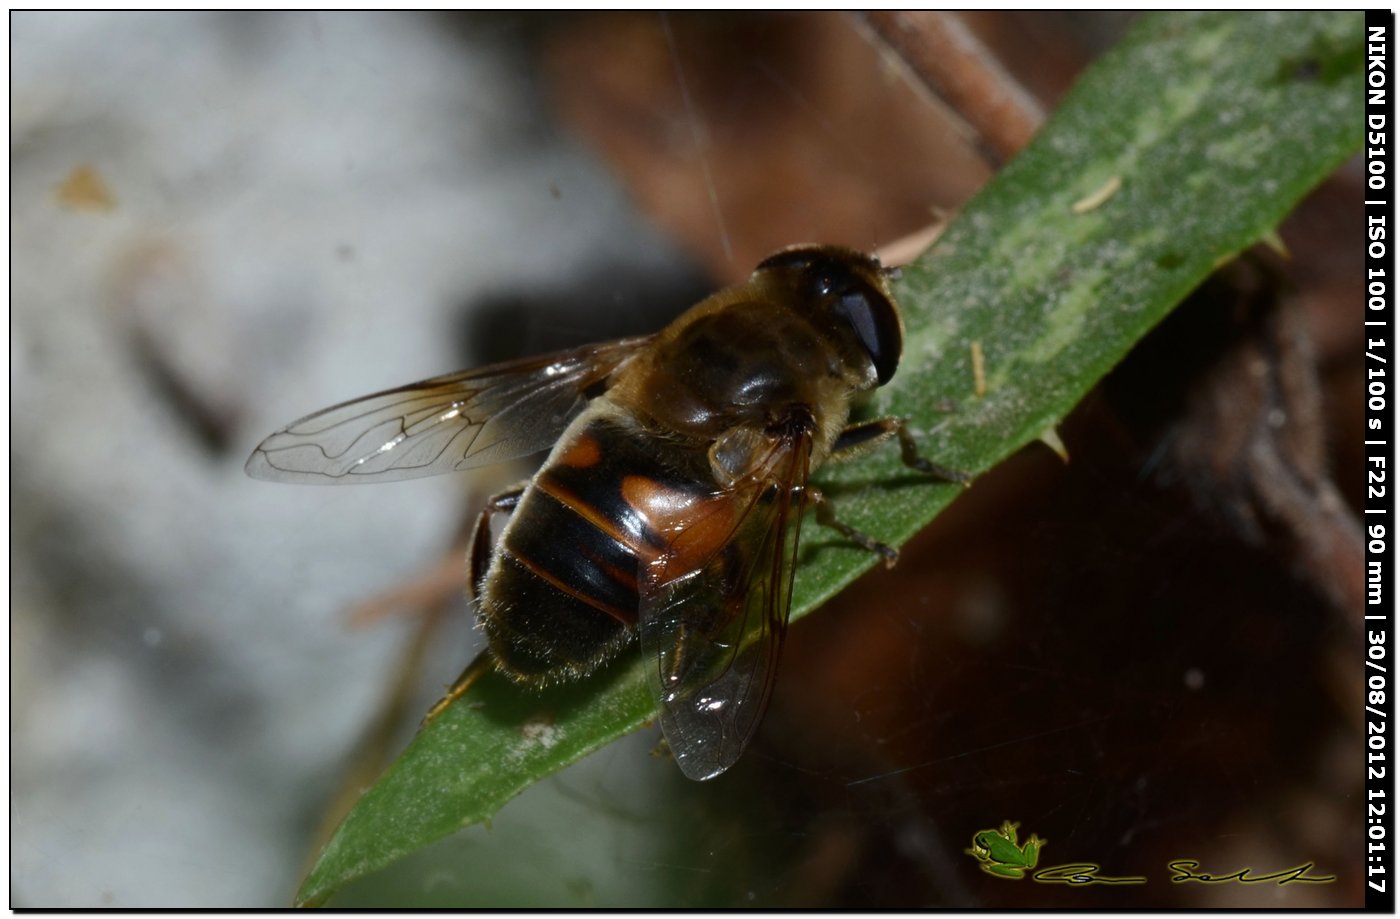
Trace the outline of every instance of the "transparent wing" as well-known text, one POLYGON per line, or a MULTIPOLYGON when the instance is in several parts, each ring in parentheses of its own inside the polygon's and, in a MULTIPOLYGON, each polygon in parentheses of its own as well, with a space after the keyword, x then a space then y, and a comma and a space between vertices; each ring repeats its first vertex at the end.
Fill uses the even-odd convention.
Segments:
POLYGON ((317 484, 394 481, 472 468, 526 455, 549 447, 587 401, 586 389, 605 382, 613 371, 652 340, 646 336, 593 345, 442 376, 349 401, 306 416, 267 438, 254 451, 244 468, 251 477, 275 481, 317 484))
POLYGON ((660 558, 644 570, 641 580, 640 639, 652 691, 660 703, 662 731, 684 775, 697 781, 715 777, 733 765, 754 735, 767 704, 788 616, 802 510, 802 490, 807 481, 811 442, 806 433, 777 439, 759 473, 736 487, 733 502, 714 510, 711 518, 696 520, 672 539, 660 558), (715 541, 716 526, 729 526, 727 534, 715 541))

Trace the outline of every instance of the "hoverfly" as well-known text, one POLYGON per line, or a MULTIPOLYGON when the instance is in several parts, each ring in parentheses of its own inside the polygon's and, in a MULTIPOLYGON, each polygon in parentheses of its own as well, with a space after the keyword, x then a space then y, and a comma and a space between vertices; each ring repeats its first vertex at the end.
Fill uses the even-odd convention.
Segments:
POLYGON ((805 246, 783 250, 762 261, 747 281, 712 294, 657 334, 597 344, 439 377, 340 404, 297 421, 259 444, 245 467, 254 478, 301 483, 385 482, 473 468, 554 448, 532 480, 491 499, 477 521, 468 572, 488 648, 436 709, 462 693, 483 665, 533 688, 584 678, 638 639, 667 743, 686 777, 710 779, 733 765, 755 732, 770 694, 788 614, 802 511, 815 504, 819 520, 893 563, 896 551, 837 521, 808 476, 825 461, 853 455, 897 435, 906 465, 952 481, 965 478, 921 459, 901 418, 847 423, 854 398, 891 380, 902 352, 903 322, 878 259, 845 248, 805 246), (490 521, 497 512, 512 512, 492 550, 490 521))

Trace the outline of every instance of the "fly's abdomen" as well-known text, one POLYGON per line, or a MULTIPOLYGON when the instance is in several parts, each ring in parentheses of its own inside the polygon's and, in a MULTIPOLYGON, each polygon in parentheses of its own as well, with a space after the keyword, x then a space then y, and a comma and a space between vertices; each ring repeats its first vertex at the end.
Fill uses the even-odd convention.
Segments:
POLYGON ((666 539, 637 495, 639 484, 680 495, 709 496, 715 489, 699 475, 682 475, 658 461, 647 432, 612 419, 606 411, 592 411, 576 420, 524 495, 500 539, 480 596, 480 616, 496 659, 507 674, 521 681, 543 684, 578 678, 612 657, 630 642, 639 611, 638 580, 640 567, 658 558, 666 539))

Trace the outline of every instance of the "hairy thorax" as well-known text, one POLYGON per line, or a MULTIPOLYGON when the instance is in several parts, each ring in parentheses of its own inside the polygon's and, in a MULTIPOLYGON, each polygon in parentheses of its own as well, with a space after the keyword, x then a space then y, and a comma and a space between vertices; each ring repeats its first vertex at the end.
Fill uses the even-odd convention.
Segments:
POLYGON ((764 430, 783 423, 794 410, 806 410, 814 421, 814 439, 821 453, 847 420, 849 398, 859 384, 834 348, 805 318, 787 309, 777 309, 755 303, 753 309, 696 310, 692 320, 681 323, 643 359, 626 368, 610 395, 649 427, 700 443, 713 441, 737 428, 764 430))

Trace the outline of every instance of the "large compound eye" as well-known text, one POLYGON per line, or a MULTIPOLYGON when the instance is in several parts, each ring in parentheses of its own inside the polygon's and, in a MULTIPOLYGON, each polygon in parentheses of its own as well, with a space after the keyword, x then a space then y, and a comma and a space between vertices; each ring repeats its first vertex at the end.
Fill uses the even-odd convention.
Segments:
POLYGON ((894 376, 902 350, 902 336, 898 318, 890 301, 861 282, 842 292, 834 307, 835 314, 849 323, 862 347, 868 352, 876 371, 879 384, 884 385, 894 376))
POLYGON ((808 267, 813 263, 816 253, 812 247, 799 246, 781 250, 769 256, 759 263, 755 270, 758 271, 787 268, 804 269, 808 267))
POLYGON ((832 331, 848 341, 852 335, 857 345, 868 355, 880 386, 889 381, 897 368, 902 349, 902 331, 897 309, 887 294, 869 280, 883 271, 878 260, 854 250, 832 246, 797 246, 773 254, 759 264, 757 271, 777 270, 785 273, 793 293, 815 317, 820 313, 823 322, 832 322, 832 331))

